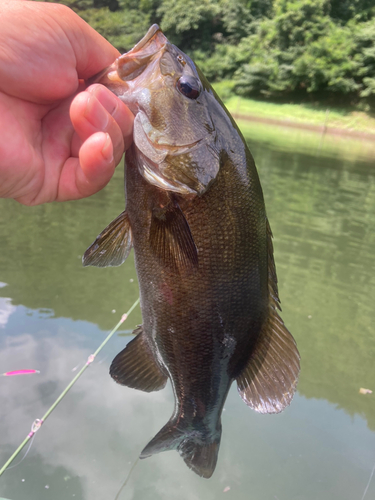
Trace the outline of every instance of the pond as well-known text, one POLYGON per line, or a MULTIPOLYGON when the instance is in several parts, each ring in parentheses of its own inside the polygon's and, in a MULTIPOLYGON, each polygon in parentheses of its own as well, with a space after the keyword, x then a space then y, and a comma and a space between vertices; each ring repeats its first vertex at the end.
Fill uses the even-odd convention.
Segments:
MULTIPOLYGON (((301 372, 297 393, 290 407, 278 415, 258 415, 245 406, 233 385, 223 411, 223 433, 217 468, 211 480, 201 479, 188 469, 176 452, 163 453, 137 462, 118 499, 154 499, 213 500, 219 498, 266 500, 371 500, 375 496, 375 398, 375 153, 373 144, 304 133, 247 123, 242 126, 258 166, 273 234, 283 318, 295 338, 301 354, 301 372), (360 388, 374 390, 373 394, 360 394, 360 388)), ((34 420, 43 415, 139 295, 132 254, 121 268, 82 268, 81 255, 98 234, 124 208, 121 168, 104 191, 84 201, 27 208, 9 200, 0 200, 0 372, 34 368, 38 374, 0 378, 0 468, 27 435, 34 420)), ((0 496, 12 500, 66 500, 114 500, 143 447, 168 420, 173 410, 173 396, 169 383, 163 391, 149 394, 116 385, 107 373, 111 361, 131 337, 125 335, 142 321, 138 306, 35 435, 25 459, 0 477, 0 496)), ((14 461, 18 464, 28 447, 14 461)))

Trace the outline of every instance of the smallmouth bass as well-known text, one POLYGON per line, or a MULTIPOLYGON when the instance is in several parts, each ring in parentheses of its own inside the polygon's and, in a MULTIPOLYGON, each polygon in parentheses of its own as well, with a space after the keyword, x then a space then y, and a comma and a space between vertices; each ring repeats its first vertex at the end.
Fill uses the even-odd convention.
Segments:
POLYGON ((141 459, 163 451, 176 449, 191 469, 202 477, 210 478, 216 466, 221 436, 221 413, 231 384, 235 379, 241 397, 249 407, 261 413, 277 413, 289 405, 294 394, 299 372, 299 354, 294 340, 278 314, 279 301, 271 231, 266 215, 261 186, 252 156, 234 121, 203 75, 190 58, 169 42, 157 25, 153 25, 143 39, 131 50, 118 58, 113 65, 95 77, 95 81, 109 87, 135 114, 133 144, 126 153, 125 180, 126 210, 103 231, 85 253, 82 263, 101 267, 121 265, 133 246, 139 283, 143 324, 135 330, 136 337, 112 361, 110 373, 117 383, 148 392, 162 389, 169 378, 175 395, 175 408, 171 419, 148 444, 141 453, 141 459))

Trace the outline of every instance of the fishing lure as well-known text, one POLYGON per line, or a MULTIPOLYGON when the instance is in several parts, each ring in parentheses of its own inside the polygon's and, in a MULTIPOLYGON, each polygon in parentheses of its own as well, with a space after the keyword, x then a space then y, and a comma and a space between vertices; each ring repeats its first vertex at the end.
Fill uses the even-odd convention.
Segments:
POLYGON ((21 375, 34 374, 38 374, 41 372, 38 370, 29 369, 26 369, 22 370, 18 370, 6 372, 1 375, 4 376, 12 376, 21 375))

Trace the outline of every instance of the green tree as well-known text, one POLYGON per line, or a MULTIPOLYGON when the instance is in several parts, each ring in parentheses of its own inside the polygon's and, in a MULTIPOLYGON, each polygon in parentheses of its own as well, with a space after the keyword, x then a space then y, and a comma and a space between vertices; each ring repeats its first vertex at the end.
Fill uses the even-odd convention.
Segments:
POLYGON ((151 24, 155 22, 156 14, 156 10, 160 2, 157 0, 63 0, 59 2, 70 7, 103 36, 122 52, 126 51, 136 44, 139 40, 146 32, 151 24))
POLYGON ((338 100, 345 96, 352 102, 364 101, 375 108, 375 0, 203 0, 199 2, 189 0, 62 0, 122 52, 129 50, 146 32, 152 23, 157 22, 171 41, 192 57, 211 81, 224 79, 233 81, 229 88, 241 95, 257 95, 266 98, 305 98, 310 95, 315 99, 329 96, 338 100))
POLYGON ((375 6, 373 0, 330 0, 330 16, 335 20, 346 23, 346 22, 355 17, 357 20, 366 21, 370 19, 374 16, 375 6))
POLYGON ((306 50, 295 60, 293 71, 295 75, 299 77, 299 84, 309 92, 319 92, 326 91, 344 94, 355 93, 361 86, 355 80, 354 76, 358 67, 358 63, 353 59, 354 45, 354 41, 351 30, 348 28, 338 26, 330 22, 325 34, 321 36, 306 47, 306 50))
POLYGON ((328 31, 331 22, 327 14, 328 10, 328 4, 326 0, 275 0, 274 5, 274 18, 266 19, 259 24, 255 33, 242 40, 238 46, 240 66, 235 76, 237 85, 237 91, 241 94, 247 95, 251 94, 276 95, 293 92, 297 89, 304 88, 309 88, 296 70, 295 63, 306 51, 308 47, 328 31))
POLYGON ((357 62, 358 66, 357 78, 359 78, 361 82, 361 86, 360 97, 364 98, 375 110, 375 17, 373 19, 365 23, 360 23, 354 26, 354 33, 355 53, 354 58, 357 62))

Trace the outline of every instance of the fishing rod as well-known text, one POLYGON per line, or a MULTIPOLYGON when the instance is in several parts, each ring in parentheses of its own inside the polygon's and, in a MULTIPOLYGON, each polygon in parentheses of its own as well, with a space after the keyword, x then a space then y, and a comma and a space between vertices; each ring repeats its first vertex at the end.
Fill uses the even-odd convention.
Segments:
POLYGON ((33 422, 30 433, 26 437, 24 440, 12 455, 0 470, 0 477, 26 445, 33 437, 48 417, 83 373, 94 360, 97 355, 103 348, 124 322, 139 303, 141 298, 138 298, 127 312, 122 315, 121 319, 94 353, 89 356, 87 361, 85 364, 60 395, 43 416, 41 419, 37 419, 33 422))

